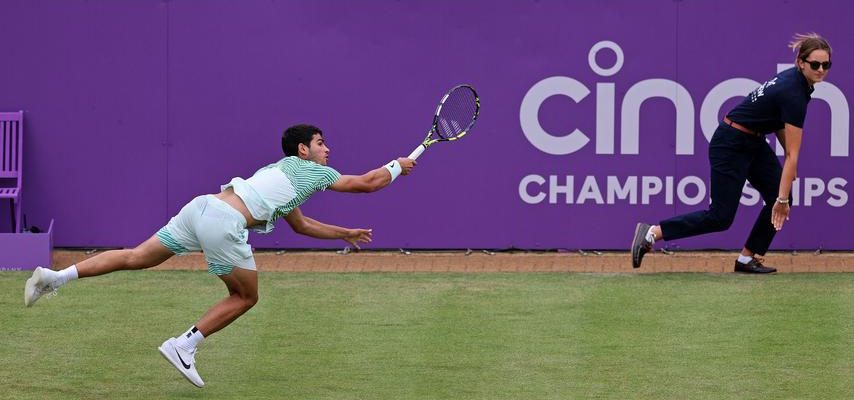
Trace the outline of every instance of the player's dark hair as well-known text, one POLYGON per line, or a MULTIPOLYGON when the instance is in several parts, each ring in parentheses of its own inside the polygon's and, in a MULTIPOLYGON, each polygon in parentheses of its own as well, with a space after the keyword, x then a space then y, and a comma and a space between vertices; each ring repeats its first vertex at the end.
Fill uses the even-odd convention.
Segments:
POLYGON ((285 156, 294 156, 298 155, 298 147, 299 143, 309 146, 314 134, 322 134, 322 131, 316 126, 305 124, 300 124, 289 127, 284 131, 281 142, 283 152, 285 156))

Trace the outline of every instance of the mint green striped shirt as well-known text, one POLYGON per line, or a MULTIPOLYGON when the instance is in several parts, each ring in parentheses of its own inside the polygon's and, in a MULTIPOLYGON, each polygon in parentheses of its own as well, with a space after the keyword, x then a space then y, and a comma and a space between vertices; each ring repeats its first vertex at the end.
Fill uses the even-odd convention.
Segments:
POLYGON ((323 191, 336 182, 341 177, 341 173, 330 167, 321 165, 312 161, 304 160, 298 157, 290 156, 261 169, 272 168, 277 168, 285 174, 291 182, 296 192, 296 197, 287 203, 276 208, 271 220, 275 221, 279 218, 287 215, 297 207, 307 200, 314 192, 323 191))
POLYGON ((297 207, 306 201, 313 193, 324 190, 336 182, 342 175, 335 169, 293 156, 289 156, 282 159, 277 162, 261 168, 250 179, 234 178, 227 184, 222 186, 222 191, 231 186, 243 200, 252 215, 257 219, 266 220, 266 227, 252 229, 258 232, 267 234, 273 230, 275 221, 289 214, 297 207))

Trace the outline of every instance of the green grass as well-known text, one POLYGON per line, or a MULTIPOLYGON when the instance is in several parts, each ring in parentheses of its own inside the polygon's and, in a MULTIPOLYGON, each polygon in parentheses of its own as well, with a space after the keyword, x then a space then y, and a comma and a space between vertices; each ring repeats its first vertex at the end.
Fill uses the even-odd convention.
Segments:
POLYGON ((69 399, 110 398, 133 399, 539 399, 846 399, 854 396, 854 274, 789 274, 770 276, 683 274, 643 275, 526 274, 329 274, 261 273, 260 303, 241 319, 203 343, 196 361, 207 386, 203 389, 192 387, 155 350, 164 339, 181 333, 226 292, 220 281, 202 272, 148 271, 121 273, 74 282, 29 309, 22 307, 22 287, 29 273, 0 271, 0 399, 69 399))

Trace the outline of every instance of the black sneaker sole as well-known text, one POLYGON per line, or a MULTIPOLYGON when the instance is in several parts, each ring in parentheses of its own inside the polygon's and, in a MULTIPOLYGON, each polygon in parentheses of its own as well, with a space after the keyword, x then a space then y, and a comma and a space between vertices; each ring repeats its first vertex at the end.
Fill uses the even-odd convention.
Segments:
POLYGON ((630 250, 631 250, 632 260, 632 268, 640 268, 642 260, 642 256, 639 254, 641 247, 640 243, 642 243, 645 238, 646 234, 650 227, 650 224, 641 223, 637 223, 635 231, 634 236, 630 250))
MULTIPOLYGON (((739 267, 735 267, 734 270, 735 273, 746 274, 772 274, 777 272, 777 270, 776 269, 766 270, 765 271, 749 269, 747 270, 743 269, 739 269, 739 267)), ((768 268, 770 267, 765 267, 768 268)))

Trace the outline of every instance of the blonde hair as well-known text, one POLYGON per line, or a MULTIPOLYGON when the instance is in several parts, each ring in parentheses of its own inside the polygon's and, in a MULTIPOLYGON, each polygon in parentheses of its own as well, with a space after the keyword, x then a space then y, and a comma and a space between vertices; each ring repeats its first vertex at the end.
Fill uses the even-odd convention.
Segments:
POLYGON ((812 32, 813 33, 801 34, 795 34, 792 41, 789 43, 789 47, 797 54, 796 59, 796 65, 798 60, 805 60, 809 55, 811 53, 816 50, 823 50, 827 51, 829 57, 831 54, 832 50, 827 40, 816 33, 812 32))

